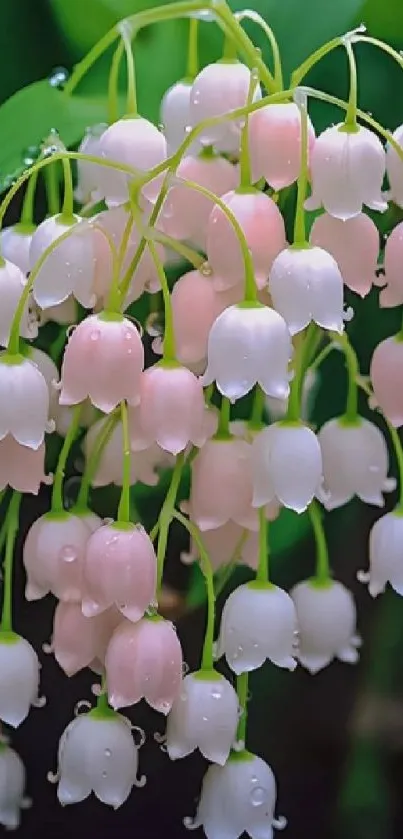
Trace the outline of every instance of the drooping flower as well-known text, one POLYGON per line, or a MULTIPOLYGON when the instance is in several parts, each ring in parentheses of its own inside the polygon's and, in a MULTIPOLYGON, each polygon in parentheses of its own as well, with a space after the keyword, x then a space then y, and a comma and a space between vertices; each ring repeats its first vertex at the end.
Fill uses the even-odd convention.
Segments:
MULTIPOLYGON (((133 169, 133 175, 113 168, 104 166, 98 176, 98 190, 109 206, 123 204, 129 200, 129 186, 137 174, 146 172, 164 161, 167 156, 167 147, 165 138, 162 132, 148 120, 140 117, 120 119, 109 126, 100 138, 99 147, 100 155, 108 161, 124 164, 133 169)), ((144 195, 151 200, 155 200, 161 187, 161 177, 152 180, 142 190, 144 195)))
POLYGON ((33 283, 33 296, 38 305, 44 309, 58 305, 67 300, 70 295, 74 295, 75 299, 85 307, 90 308, 95 305, 96 300, 93 290, 93 285, 95 262, 95 254, 92 228, 87 220, 75 215, 68 224, 62 216, 53 216, 44 220, 37 228, 33 235, 29 254, 30 270, 32 271, 45 250, 64 234, 71 232, 46 257, 33 283))
POLYGON ((301 422, 291 423, 280 421, 265 428, 256 435, 252 443, 251 456, 253 483, 253 506, 259 507, 276 499, 286 507, 301 513, 306 509, 321 486, 323 469, 320 445, 314 432, 301 422))
POLYGON ((187 675, 183 681, 180 693, 175 700, 167 719, 167 738, 166 743, 169 756, 173 760, 185 757, 198 748, 207 760, 224 766, 235 740, 239 715, 237 694, 231 684, 218 671, 201 671, 187 675))
MULTIPOLYGON (((244 564, 255 570, 258 564, 259 538, 258 532, 247 530, 230 519, 229 521, 219 527, 203 532, 203 542, 214 570, 226 566, 235 561, 239 564, 244 564)), ((190 563, 200 558, 197 545, 193 540, 189 552, 180 554, 183 563, 190 563)), ((270 504, 267 513, 267 519, 272 520, 277 517, 279 510, 278 504, 270 504)))
MULTIPOLYGON (((259 289, 264 287, 274 260, 286 245, 284 221, 276 204, 267 194, 251 188, 250 192, 233 190, 222 196, 222 200, 232 212, 242 229, 253 260, 255 281, 259 289)), ((221 208, 217 204, 211 211, 207 224, 207 257, 213 272, 213 282, 217 290, 221 291, 245 281, 245 266, 239 239, 233 226, 221 208)))
MULTIPOLYGON (((187 136, 190 117, 190 97, 192 89, 192 82, 182 78, 167 89, 161 101, 160 110, 160 115, 165 137, 167 142, 167 147, 168 155, 175 153, 187 136)), ((199 144, 195 141, 187 153, 192 154, 196 152, 199 144)))
POLYGON ((355 494, 365 503, 384 506, 384 499, 382 493, 393 490, 396 484, 395 480, 387 477, 389 465, 388 451, 385 439, 380 430, 371 422, 359 416, 354 423, 349 423, 344 416, 332 419, 323 425, 318 434, 322 454, 324 483, 323 489, 319 494, 321 501, 328 510, 334 509, 348 502, 355 494))
POLYGON ((374 285, 382 284, 383 278, 378 279, 376 274, 380 244, 378 229, 370 217, 362 213, 345 220, 338 219, 327 213, 323 213, 315 219, 310 232, 310 241, 312 245, 323 249, 333 256, 337 263, 345 285, 362 297, 366 296, 374 285))
POLYGON ((17 491, 27 493, 38 494, 41 483, 50 483, 45 473, 45 443, 41 444, 38 449, 33 449, 18 443, 11 434, 9 434, 0 441, 0 490, 8 486, 17 491))
MULTIPOLYGON (((297 180, 300 169, 301 157, 301 115, 298 106, 294 103, 279 103, 262 107, 250 114, 248 121, 249 141, 249 148, 253 183, 264 177, 270 187, 277 191, 291 185, 297 180)), ((312 124, 308 116, 308 146, 310 155, 315 141, 315 132, 312 124)))
POLYGON ((295 635, 297 627, 295 609, 292 600, 288 594, 280 588, 271 584, 251 583, 239 586, 231 593, 225 603, 222 615, 217 651, 218 658, 224 655, 231 669, 237 674, 258 669, 267 658, 280 667, 294 670, 296 666, 294 656, 295 635))
POLYGON ((125 620, 114 632, 107 649, 105 660, 109 701, 112 707, 117 709, 135 704, 144 698, 152 708, 166 715, 171 709, 174 701, 181 689, 183 663, 181 646, 173 624, 167 620, 144 618, 135 624, 125 620))
MULTIPOLYGON (((390 189, 389 198, 401 208, 403 205, 403 162, 396 150, 389 142, 386 148, 386 168, 390 189)), ((403 125, 400 125, 393 133, 394 140, 402 147, 403 135, 403 125)))
POLYGON ((372 357, 370 368, 370 376, 374 393, 374 400, 380 408, 392 425, 398 428, 403 424, 403 390, 401 386, 403 374, 403 341, 399 333, 380 342, 376 347, 372 357))
POLYGON ((395 227, 387 238, 384 251, 384 277, 379 278, 380 282, 385 283, 385 287, 380 291, 379 304, 382 307, 389 308, 403 304, 403 283, 401 265, 402 267, 403 247, 403 221, 395 227))
POLYGON ((207 369, 202 379, 204 387, 215 381, 218 389, 223 395, 234 401, 245 395, 258 383, 266 394, 279 398, 286 398, 289 393, 289 378, 288 365, 292 355, 292 344, 290 334, 284 319, 273 309, 260 304, 247 305, 243 303, 226 308, 216 319, 210 331, 208 342, 208 362, 207 369))
POLYGON ((44 440, 45 432, 52 430, 48 420, 49 412, 49 391, 44 377, 35 364, 21 355, 11 355, 5 351, 0 353, 0 441, 9 434, 13 436, 16 442, 35 450, 41 446, 44 440))
MULTIPOLYGON (((248 67, 237 61, 224 61, 210 64, 204 67, 195 78, 190 97, 190 123, 192 127, 207 119, 223 115, 235 109, 245 106, 247 101, 251 82, 251 72, 248 67)), ((201 142, 205 145, 214 145, 217 150, 230 153, 238 152, 240 145, 242 120, 228 121, 206 128, 198 135, 201 142)), ((257 84, 255 88, 253 99, 257 101, 261 96, 261 87, 257 84)))
POLYGON ((394 510, 378 519, 373 526, 370 533, 369 550, 369 574, 359 572, 359 579, 363 582, 367 582, 370 595, 375 597, 384 591, 388 582, 397 594, 403 595, 403 566, 401 548, 403 533, 403 518, 400 508, 394 510))
MULTIPOLYGON (((6 347, 9 341, 11 324, 26 282, 25 276, 18 266, 9 261, 4 261, 4 264, 0 264, 0 291, 1 297, 0 320, 0 345, 6 347)), ((20 326, 20 336, 27 339, 33 339, 37 337, 38 333, 38 321, 30 310, 30 301, 28 301, 25 307, 20 326)))
POLYGON ((12 226, 2 228, 0 232, 0 241, 1 251, 3 258, 19 268, 24 275, 27 275, 30 269, 29 258, 29 251, 33 234, 35 230, 35 226, 26 226, 22 224, 17 224, 12 226))
POLYGON ((59 601, 54 614, 53 628, 51 648, 58 664, 69 677, 83 669, 89 667, 97 672, 102 672, 105 657, 106 649, 113 632, 121 621, 121 614, 115 609, 110 609, 103 613, 92 617, 84 617, 80 603, 59 601))
POLYGON ((310 168, 311 172, 312 194, 305 203, 305 207, 310 210, 315 210, 323 205, 326 211, 331 215, 342 220, 351 218, 361 213, 363 204, 374 210, 382 212, 387 209, 387 204, 382 194, 382 185, 386 165, 385 150, 377 136, 370 130, 360 125, 356 131, 346 130, 343 123, 328 128, 316 139, 311 156, 310 168))
POLYGON ((90 528, 83 517, 69 513, 55 513, 49 512, 37 519, 28 531, 23 550, 23 560, 27 575, 25 596, 28 601, 38 600, 51 592, 59 599, 64 601, 81 602, 82 596, 82 570, 86 545, 91 533, 90 528))
POLYGON ((114 605, 127 618, 132 621, 138 621, 155 598, 157 567, 156 557, 152 542, 143 527, 134 525, 123 525, 117 523, 104 525, 92 534, 87 542, 83 564, 83 587, 82 610, 85 616, 90 617, 100 614, 114 605))
POLYGON ((24 798, 24 792, 26 780, 26 775, 23 763, 19 756, 14 750, 1 742, 0 749, 0 823, 8 830, 14 830, 19 827, 21 815, 20 811, 30 805, 30 801, 24 798))
POLYGON ((116 809, 126 801, 134 785, 143 785, 144 781, 137 780, 138 760, 138 750, 135 745, 128 721, 120 715, 109 712, 106 717, 95 712, 78 716, 68 725, 60 740, 58 754, 58 773, 60 778, 57 793, 60 803, 64 805, 76 803, 84 800, 93 792, 100 801, 116 809))
POLYGON ((28 715, 32 704, 38 699, 39 672, 40 664, 37 656, 32 646, 22 636, 11 633, 0 633, 0 667, 2 676, 0 682, 0 719, 14 728, 18 727, 28 715))
POLYGON ((348 663, 356 663, 358 659, 358 648, 360 641, 356 633, 356 609, 353 597, 350 591, 338 581, 330 580, 324 585, 317 584, 316 580, 307 580, 296 585, 290 593, 295 605, 298 624, 298 648, 297 657, 301 664, 313 674, 324 668, 335 658, 348 663))
MULTIPOLYGON (((75 196, 76 200, 83 204, 99 199, 98 188, 98 180, 101 174, 102 170, 101 166, 88 160, 77 160, 77 185, 75 189, 75 196)), ((95 156, 99 156, 100 150, 100 140, 102 135, 107 128, 107 124, 101 123, 88 127, 79 146, 78 151, 83 154, 95 156)))
POLYGON ((242 752, 240 756, 235 755, 223 766, 213 765, 209 767, 203 780, 201 794, 195 820, 187 819, 185 823, 190 827, 202 827, 207 839, 237 839, 246 833, 253 839, 272 839, 272 828, 283 829, 286 824, 285 818, 274 818, 277 791, 275 777, 270 767, 260 758, 250 753, 242 752))
POLYGON ((64 355, 61 373, 62 387, 59 400, 61 405, 74 405, 89 397, 94 406, 108 414, 125 398, 130 405, 136 405, 139 400, 140 377, 144 364, 144 351, 139 332, 131 321, 118 315, 113 316, 104 314, 92 315, 81 322, 70 336, 64 355))
MULTIPOLYGON (((122 423, 118 421, 101 453, 95 474, 92 480, 92 486, 97 487, 105 486, 112 483, 122 487, 123 475, 122 453, 123 449, 123 436, 122 423)), ((156 486, 159 480, 158 469, 171 465, 172 458, 157 445, 154 444, 141 451, 131 451, 131 463, 130 484, 134 485, 138 481, 149 486, 156 486)), ((106 421, 102 418, 91 425, 85 437, 83 446, 86 460, 90 458, 99 435, 106 421)), ((130 430, 133 440, 137 438, 138 421, 133 419, 133 415, 138 412, 138 407, 130 410, 129 421, 130 430)))

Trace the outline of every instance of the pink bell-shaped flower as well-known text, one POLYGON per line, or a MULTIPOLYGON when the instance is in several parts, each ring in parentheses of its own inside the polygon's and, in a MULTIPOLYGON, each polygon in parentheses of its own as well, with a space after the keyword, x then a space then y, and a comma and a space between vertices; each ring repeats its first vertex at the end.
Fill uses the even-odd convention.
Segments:
POLYGON ((231 669, 237 674, 258 669, 267 658, 279 667, 294 670, 296 666, 294 655, 295 636, 297 625, 294 605, 289 595, 280 588, 271 584, 253 583, 238 586, 229 596, 225 603, 222 615, 219 638, 217 646, 217 657, 224 655, 231 669))
MULTIPOLYGON (((9 341, 10 330, 14 315, 26 282, 26 278, 20 268, 8 261, 4 261, 0 266, 0 293, 1 297, 0 320, 0 345, 7 346, 9 341)), ((37 337, 38 333, 38 323, 30 308, 30 303, 28 302, 25 307, 20 326, 20 336, 27 339, 33 339, 37 337)))
POLYGON ((54 430, 48 420, 49 412, 49 391, 44 377, 35 364, 21 355, 10 355, 6 352, 0 352, 0 440, 4 439, 9 433, 13 436, 16 442, 35 450, 40 448, 44 440, 45 432, 54 430))
POLYGON ((156 557, 152 542, 143 527, 130 524, 116 523, 103 525, 92 534, 87 542, 83 566, 83 588, 82 611, 87 618, 97 615, 114 605, 126 617, 131 621, 139 621, 155 598, 157 567, 156 557))
MULTIPOLYGON (((238 564, 246 565, 255 570, 258 564, 259 536, 257 532, 247 530, 230 519, 226 524, 211 530, 203 531, 203 543, 207 551, 212 567, 214 571, 233 563, 235 558, 238 564)), ((192 541, 189 552, 181 554, 181 560, 186 564, 200 559, 197 545, 192 541)), ((279 510, 278 505, 271 504, 267 513, 267 519, 272 520, 276 518, 279 510)))
POLYGON ((383 267, 385 276, 378 278, 387 285, 380 291, 379 302, 380 307, 388 308, 397 306, 403 304, 403 287, 402 268, 403 246, 403 221, 392 230, 391 234, 387 237, 385 246, 383 267))
POLYGON ((109 701, 112 707, 117 709, 135 704, 144 698, 152 708, 167 715, 181 689, 183 663, 181 646, 173 624, 159 618, 144 618, 136 624, 127 621, 122 623, 115 631, 108 646, 105 661, 109 701))
MULTIPOLYGON (((100 155, 106 160, 123 164, 133 168, 133 176, 113 168, 103 166, 98 178, 98 190, 108 205, 112 206, 125 203, 129 200, 129 187, 137 173, 145 173, 164 161, 167 156, 167 147, 165 138, 162 132, 148 120, 140 117, 120 119, 108 127, 100 139, 99 147, 100 155)), ((161 176, 150 181, 143 189, 143 194, 151 200, 156 200, 161 184, 161 176)))
POLYGON ((83 615, 80 603, 67 602, 59 601, 54 614, 52 641, 51 647, 58 664, 69 677, 89 666, 97 671, 103 666, 107 646, 114 631, 121 621, 121 615, 117 610, 111 609, 99 615, 89 618, 83 615))
MULTIPOLYGON (((100 213, 92 220, 94 227, 96 260, 95 264, 94 291, 100 299, 106 303, 109 294, 113 273, 113 265, 111 249, 106 236, 100 231, 104 230, 111 238, 118 253, 123 246, 123 239, 127 226, 130 221, 130 215, 126 206, 117 206, 100 213)), ((154 262, 148 249, 146 248, 132 276, 127 295, 124 302, 125 307, 136 300, 147 290, 152 292, 160 290, 160 284, 154 262)), ((124 255, 120 271, 121 279, 125 276, 135 255, 141 238, 137 227, 133 222, 125 246, 124 255)), ((164 248, 156 242, 157 253, 163 263, 165 259, 164 248)))
POLYGON ((61 373, 60 405, 75 405, 89 397, 93 405, 105 413, 109 413, 125 398, 130 405, 136 405, 139 400, 140 377, 144 364, 144 351, 139 332, 131 321, 118 315, 91 315, 81 322, 72 333, 65 350, 61 373))
POLYGON ((258 516, 252 505, 251 445, 244 440, 232 437, 225 440, 213 439, 206 442, 192 462, 192 475, 190 505, 191 516, 202 532, 220 527, 230 521, 249 529, 258 530, 258 516))
POLYGON ((403 390, 401 385, 403 374, 403 340, 399 334, 387 338, 378 344, 373 354, 370 367, 370 376, 374 393, 374 401, 380 408, 392 425, 398 428, 403 424, 403 390))
POLYGON ((380 283, 376 274, 380 244, 378 229, 370 217, 362 213, 345 220, 335 218, 327 213, 323 213, 315 219, 310 234, 310 241, 312 245, 323 249, 333 256, 337 263, 345 285, 354 292, 364 297, 370 292, 372 285, 379 285, 380 283))
POLYGON ((166 365, 159 363, 142 373, 140 384, 139 427, 140 435, 132 441, 132 448, 144 449, 156 442, 163 450, 175 455, 182 451, 191 443, 196 446, 201 446, 207 439, 206 416, 207 412, 201 382, 190 370, 177 364, 166 365))
POLYGON ((38 494, 41 483, 50 483, 44 472, 45 462, 45 443, 41 444, 37 450, 19 444, 10 433, 0 441, 0 491, 8 486, 17 491, 27 493, 38 494))
MULTIPOLYGON (((252 180, 255 184, 262 176, 272 188, 277 191, 289 186, 297 180, 300 169, 301 157, 301 115, 298 106, 294 103, 279 103, 262 107, 250 114, 248 122, 249 138, 249 149, 252 172, 252 180)), ((310 153, 315 141, 315 134, 313 126, 308 116, 308 144, 310 153)))
POLYGON ((31 707, 38 698, 39 672, 40 666, 37 654, 27 640, 20 636, 13 633, 7 633, 4 637, 0 631, 0 664, 2 676, 0 684, 0 720, 16 729, 27 717, 31 707))
POLYGON ((395 508, 392 512, 388 513, 377 520, 371 530, 369 544, 369 574, 359 572, 358 577, 362 582, 368 583, 368 589, 371 596, 375 597, 384 591, 388 582, 397 594, 403 595, 403 567, 401 547, 403 536, 403 516, 400 508, 395 508))
POLYGON ((187 675, 183 681, 180 693, 176 698, 167 719, 166 745, 169 757, 173 760, 185 757, 198 748, 206 759, 221 765, 225 764, 235 740, 239 716, 238 697, 230 682, 217 672, 201 670, 187 675))
MULTIPOLYGON (((192 82, 184 79, 173 84, 165 93, 161 101, 160 112, 161 121, 167 143, 167 150, 169 156, 175 153, 186 137, 189 129, 190 110, 190 97, 192 89, 192 82)), ((192 154, 196 152, 199 144, 196 140, 190 149, 187 150, 187 154, 192 154)))
POLYGON ((215 381, 219 391, 233 402, 247 394, 258 383, 266 394, 279 398, 286 398, 289 393, 289 378, 288 365, 292 355, 292 344, 290 334, 284 319, 273 309, 258 303, 252 305, 243 303, 229 307, 223 311, 215 321, 210 332, 208 342, 208 362, 207 369, 202 379, 203 385, 207 386, 215 381))
POLYGON ((135 745, 128 720, 118 714, 109 713, 104 716, 95 710, 87 714, 81 714, 68 725, 60 740, 58 752, 58 774, 59 780, 57 792, 58 799, 63 806, 83 801, 93 792, 100 802, 117 809, 128 799, 133 786, 144 786, 145 779, 137 779, 138 761, 138 749, 135 745))
POLYGON ((63 601, 82 602, 82 570, 86 546, 91 533, 90 528, 80 516, 69 513, 55 513, 49 512, 37 519, 28 531, 23 550, 23 560, 27 576, 25 596, 28 601, 38 600, 50 592, 63 601))
POLYGON ((83 307, 92 308, 96 299, 93 292, 93 284, 95 264, 95 255, 92 229, 88 221, 75 215, 67 224, 62 215, 46 218, 37 228, 32 238, 29 257, 31 272, 47 248, 69 230, 71 234, 66 237, 48 255, 35 278, 33 285, 33 296, 38 305, 44 309, 62 303, 72 294, 83 307))
POLYGON ((207 839, 237 839, 246 834, 252 839, 272 839, 273 828, 282 829, 286 826, 286 820, 280 816, 277 820, 274 816, 277 791, 275 777, 270 767, 260 758, 248 752, 242 752, 239 758, 236 754, 223 766, 213 765, 209 767, 203 780, 200 799, 195 819, 185 819, 186 826, 192 828, 202 827, 207 839))
MULTIPOLYGON (((175 182, 169 191, 162 210, 162 220, 164 232, 170 236, 183 240, 189 240, 202 249, 206 251, 206 233, 208 220, 214 204, 208 197, 185 185, 175 182)), ((239 180, 238 168, 222 157, 205 153, 197 157, 187 156, 182 159, 177 169, 177 177, 195 182, 213 192, 219 197, 223 196, 236 188, 239 180)))
POLYGON ((315 210, 323 205, 326 211, 331 215, 342 220, 348 219, 361 213, 363 204, 374 210, 383 212, 388 208, 382 194, 382 184, 385 173, 386 161, 384 147, 375 134, 367 128, 360 126, 356 131, 346 130, 343 124, 328 127, 316 140, 311 155, 310 168, 311 172, 312 194, 305 203, 305 207, 310 210, 315 210))
MULTIPOLYGON (((252 189, 248 191, 232 191, 222 196, 222 200, 233 213, 243 231, 253 260, 256 285, 261 289, 266 285, 269 272, 275 258, 286 245, 284 221, 276 204, 267 194, 252 189)), ((238 237, 233 226, 220 207, 215 205, 209 216, 207 226, 207 258, 213 272, 213 281, 217 290, 221 291, 245 281, 245 266, 238 237)))
MULTIPOLYGON (((390 189, 388 198, 400 207, 403 207, 403 161, 394 148, 388 142, 386 149, 386 168, 390 189)), ((393 133, 393 137, 398 144, 403 148, 403 125, 400 125, 393 133)))
POLYGON ((301 422, 289 423, 285 421, 272 424, 261 431, 254 438, 251 449, 251 458, 253 481, 253 506, 260 507, 276 498, 282 504, 298 513, 305 511, 320 487, 323 479, 322 455, 318 438, 312 430, 301 422))
POLYGON ((355 494, 365 503, 384 506, 384 499, 382 493, 393 490, 396 484, 395 480, 387 477, 389 465, 388 450, 383 434, 373 423, 361 417, 352 423, 347 422, 345 416, 331 420, 324 424, 319 432, 318 437, 322 453, 324 482, 323 488, 318 495, 326 509, 331 510, 341 506, 351 500, 355 494))
POLYGON ((284 318, 292 335, 302 331, 312 320, 323 328, 343 333, 343 279, 338 266, 333 257, 320 247, 305 247, 299 248, 293 246, 282 251, 273 262, 269 277, 269 289, 274 307, 284 318))
POLYGON ((234 287, 225 292, 217 292, 211 275, 195 270, 185 274, 175 283, 171 297, 173 323, 177 358, 183 364, 194 366, 203 362, 207 356, 208 336, 214 321, 228 306, 241 301, 243 297, 243 287, 234 287))
MULTIPOLYGON (((122 423, 118 421, 101 453, 95 474, 92 480, 92 486, 99 487, 113 483, 122 487, 123 473, 122 453, 123 449, 123 438, 122 423)), ((172 458, 157 445, 153 444, 148 448, 141 451, 131 451, 131 463, 130 484, 134 485, 138 481, 149 486, 156 486, 159 480, 158 469, 171 465, 172 458)), ((102 418, 93 424, 86 435, 83 446, 86 460, 91 456, 99 434, 106 421, 102 418)), ((130 410, 130 417, 138 411, 138 407, 130 410)), ((129 426, 134 426, 132 420, 129 426)), ((136 421, 136 430, 139 425, 136 421)))
MULTIPOLYGON (((75 196, 76 200, 83 204, 93 201, 99 200, 98 187, 98 180, 102 175, 103 167, 88 160, 77 160, 77 185, 75 189, 75 196)), ((100 140, 102 135, 107 128, 107 124, 101 123, 88 127, 78 149, 80 153, 97 157, 100 153, 100 140)))
POLYGON ((12 263, 20 269, 24 275, 28 274, 30 269, 29 256, 29 251, 33 233, 35 230, 35 226, 30 227, 23 224, 17 224, 12 226, 3 228, 0 232, 0 243, 1 253, 4 259, 12 263))
POLYGON ((24 792, 26 780, 26 775, 24 765, 18 754, 3 742, 0 752, 0 776, 1 780, 0 789, 0 824, 4 826, 7 830, 14 830, 19 827, 21 818, 21 810, 29 807, 31 803, 30 799, 24 798, 24 792))
MULTIPOLYGON (((218 117, 238 108, 245 106, 247 101, 251 82, 251 71, 243 64, 237 61, 221 61, 207 65, 201 70, 194 81, 190 98, 190 124, 193 128, 200 122, 213 117, 218 117)), ((200 141, 205 145, 213 145, 222 152, 234 153, 239 151, 241 135, 242 120, 227 121, 217 125, 206 128, 199 134, 200 141)), ((253 100, 257 101, 261 96, 260 86, 256 84, 253 100)))
POLYGON ((357 647, 361 644, 356 632, 356 609, 352 593, 339 582, 330 579, 327 584, 320 585, 314 579, 298 583, 290 592, 297 613, 299 643, 297 657, 301 664, 313 674, 324 668, 335 658, 347 663, 356 663, 358 659, 357 647))

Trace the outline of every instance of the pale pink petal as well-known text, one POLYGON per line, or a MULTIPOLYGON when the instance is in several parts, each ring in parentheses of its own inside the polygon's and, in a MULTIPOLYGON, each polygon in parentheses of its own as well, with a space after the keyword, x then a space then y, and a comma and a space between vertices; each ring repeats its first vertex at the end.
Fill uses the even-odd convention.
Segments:
POLYGON ((366 215, 361 213, 354 217, 344 220, 335 218, 327 213, 323 214, 315 219, 310 234, 310 241, 313 245, 321 247, 332 255, 338 264, 345 285, 363 298, 368 294, 373 284, 377 284, 376 274, 380 244, 378 230, 374 222, 366 215))
MULTIPOLYGON (((277 191, 290 185, 297 180, 300 169, 301 155, 301 119, 300 110, 294 102, 268 105, 250 114, 248 123, 249 135, 249 148, 252 171, 252 180, 255 184, 263 176, 271 187, 277 191)), ((315 131, 308 116, 308 131, 309 151, 311 151, 315 140, 315 131)))
POLYGON ((49 483, 44 471, 45 459, 45 443, 35 450, 19 444, 12 435, 8 435, 0 441, 0 489, 4 489, 8 485, 16 491, 38 495, 41 483, 49 483))
POLYGON ((375 400, 389 421, 396 427, 403 425, 403 390, 402 386, 403 376, 403 341, 396 336, 385 339, 377 346, 373 354, 371 362, 370 373, 375 400))

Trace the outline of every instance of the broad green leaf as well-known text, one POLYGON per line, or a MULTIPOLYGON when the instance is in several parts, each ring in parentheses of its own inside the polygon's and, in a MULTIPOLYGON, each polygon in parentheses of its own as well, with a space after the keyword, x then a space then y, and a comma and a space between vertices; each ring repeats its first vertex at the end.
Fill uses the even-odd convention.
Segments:
POLYGON ((18 177, 26 166, 24 162, 29 147, 37 147, 48 136, 51 129, 56 129, 64 143, 70 147, 79 141, 87 126, 104 121, 106 117, 106 99, 99 97, 67 96, 61 91, 52 87, 47 80, 42 80, 20 90, 4 103, 0 108, 0 190, 4 189, 12 178, 18 177))

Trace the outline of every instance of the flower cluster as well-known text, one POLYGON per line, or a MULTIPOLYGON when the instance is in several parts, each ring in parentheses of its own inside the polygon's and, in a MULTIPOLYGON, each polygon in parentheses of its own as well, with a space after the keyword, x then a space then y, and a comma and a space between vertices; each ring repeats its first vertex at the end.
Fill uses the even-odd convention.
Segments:
MULTIPOLYGON (((56 136, 44 144, 43 154, 2 203, 1 218, 17 188, 27 181, 23 220, 31 212, 36 175, 44 169, 56 178, 62 161, 64 178, 63 203, 40 223, 5 228, 1 234, 0 300, 0 484, 3 495, 4 596, 0 640, 0 720, 18 727, 38 701, 39 659, 27 640, 14 633, 11 606, 13 556, 22 494, 38 494, 42 483, 53 482, 50 510, 32 523, 22 548, 28 602, 53 594, 57 599, 50 649, 68 677, 88 667, 103 678, 96 707, 69 723, 59 742, 57 795, 62 805, 81 801, 92 792, 104 803, 118 808, 144 779, 138 777, 139 748, 122 710, 143 700, 166 717, 166 750, 173 761, 199 749, 209 762, 193 826, 203 826, 207 839, 248 835, 266 839, 286 822, 276 816, 276 781, 269 765, 246 749, 248 674, 268 661, 292 671, 300 664, 313 675, 336 659, 354 664, 359 656, 353 593, 331 574, 322 513, 346 505, 354 496, 381 509, 397 482, 389 476, 389 453, 383 429, 389 430, 399 463, 400 503, 374 524, 369 540, 369 572, 360 574, 374 597, 389 584, 403 595, 403 454, 397 430, 403 423, 403 331, 384 339, 373 352, 369 379, 364 379, 344 325, 354 314, 345 301, 345 288, 355 306, 378 285, 380 307, 402 306, 403 223, 396 225, 383 248, 375 221, 391 202, 403 208, 403 127, 391 135, 363 114, 358 122, 356 78, 354 70, 344 120, 317 135, 308 114, 310 96, 327 96, 300 86, 317 54, 294 72, 295 85, 284 92, 278 71, 273 77, 241 27, 242 14, 234 17, 223 2, 217 20, 231 25, 234 58, 195 69, 167 91, 161 104, 161 127, 137 114, 131 40, 142 22, 142 13, 116 28, 119 52, 127 55, 128 99, 126 115, 89 128, 77 152, 68 152, 56 136), (190 548, 181 560, 199 563, 206 580, 207 623, 199 670, 185 674, 181 645, 174 624, 160 613, 164 563, 170 526, 175 518, 189 532, 190 548), (286 510, 309 515, 316 541, 317 564, 311 576, 285 592, 271 577, 268 560, 271 526, 286 510), (309 398, 321 361, 335 347, 345 355, 348 378, 345 412, 316 429, 310 421, 309 398), (146 531, 133 504, 137 484, 157 487, 164 471, 171 479, 153 531, 146 531), (250 567, 250 581, 232 589, 222 609, 215 642, 217 581, 229 578, 238 563, 250 567), (63 474, 78 443, 85 463, 75 504, 67 504, 63 474), (90 490, 112 484, 121 488, 119 504, 106 521, 97 514, 90 490), (55 431, 63 439, 53 477, 46 476, 47 441, 55 431), (383 423, 358 412, 358 387, 362 384, 383 423), (37 346, 51 320, 59 335, 47 352, 37 346), (179 505, 179 489, 186 470, 190 475, 189 497, 179 505), (286 197, 296 193, 294 225, 291 235, 286 197), (224 658, 233 677, 224 676, 218 663, 224 658), (70 161, 77 160, 75 191, 70 161)), ((25 781, 21 761, 9 747, 0 743, 0 759, 7 782, 0 790, 0 823, 17 826, 25 781)), ((354 69, 353 43, 366 37, 359 29, 328 45, 345 47, 354 69)), ((190 42, 194 48, 200 5, 189 0, 190 42)))

